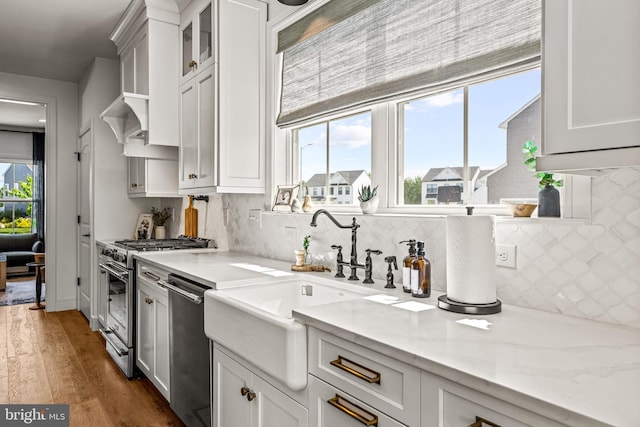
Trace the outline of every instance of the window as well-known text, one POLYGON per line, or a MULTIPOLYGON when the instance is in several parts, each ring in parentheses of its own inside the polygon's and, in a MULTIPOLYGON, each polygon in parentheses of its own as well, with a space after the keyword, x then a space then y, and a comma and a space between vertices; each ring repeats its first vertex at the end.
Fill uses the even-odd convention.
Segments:
POLYGON ((372 139, 371 132, 371 111, 325 121, 293 130, 294 146, 297 152, 298 166, 293 169, 298 171, 298 181, 314 189, 313 194, 314 204, 352 204, 351 200, 339 199, 343 194, 343 186, 370 184, 372 139), (320 188, 320 196, 315 191, 316 187, 320 188), (338 187, 337 196, 334 192, 334 187, 338 187), (326 193, 329 197, 325 198, 326 193))
POLYGON ((277 125, 290 128, 293 166, 289 179, 321 189, 320 195, 314 195, 314 204, 354 204, 350 189, 369 184, 378 185, 383 207, 406 209, 430 205, 498 204, 511 199, 528 199, 537 197, 536 178, 523 164, 522 146, 526 140, 541 141, 540 97, 541 89, 540 56, 541 4, 540 0, 518 0, 488 4, 479 0, 460 3, 454 0, 411 0, 401 5, 392 0, 345 2, 331 0, 309 15, 278 32, 278 52, 282 52, 281 101, 277 125), (318 16, 332 17, 329 25, 310 35, 305 31, 318 16))
POLYGON ((540 68, 454 89, 400 103, 398 109, 400 125, 398 139, 404 141, 400 174, 403 180, 403 200, 399 200, 400 205, 453 204, 491 204, 514 198, 523 199, 537 197, 536 180, 523 164, 522 146, 526 140, 540 141, 540 68))
POLYGON ((18 234, 35 232, 35 221, 33 217, 33 201, 32 197, 33 183, 33 166, 29 163, 0 163, 0 176, 2 192, 0 199, 0 234, 18 234))

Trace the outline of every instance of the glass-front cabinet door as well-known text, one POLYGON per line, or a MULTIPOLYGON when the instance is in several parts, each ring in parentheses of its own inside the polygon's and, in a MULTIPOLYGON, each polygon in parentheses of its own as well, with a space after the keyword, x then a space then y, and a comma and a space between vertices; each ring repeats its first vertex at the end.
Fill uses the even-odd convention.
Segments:
POLYGON ((214 62, 214 39, 213 25, 214 19, 212 2, 208 1, 194 1, 188 7, 182 15, 181 30, 181 69, 180 84, 184 84, 188 80, 196 74, 214 62))

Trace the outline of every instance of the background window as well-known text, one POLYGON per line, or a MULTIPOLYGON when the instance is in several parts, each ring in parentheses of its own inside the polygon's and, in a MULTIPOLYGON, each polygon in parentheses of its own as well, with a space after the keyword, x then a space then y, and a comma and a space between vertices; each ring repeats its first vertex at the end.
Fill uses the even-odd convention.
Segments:
POLYGON ((361 185, 368 185, 372 182, 370 178, 371 168, 371 113, 367 112, 331 120, 305 127, 294 129, 293 133, 298 155, 298 167, 293 170, 298 170, 298 179, 300 183, 314 189, 320 188, 320 195, 313 191, 312 196, 314 204, 353 204, 350 193, 341 189, 345 187, 360 188, 361 185), (338 191, 334 193, 334 187, 338 187, 338 191))
POLYGON ((403 125, 400 130, 404 145, 402 173, 405 205, 474 204, 500 203, 509 199, 537 198, 537 180, 523 164, 522 146, 527 140, 540 141, 541 118, 540 113, 540 68, 401 103, 399 109, 403 125), (468 110, 466 125, 464 112, 465 103, 468 110), (467 141, 464 134, 465 124, 468 129, 467 141), (468 159, 465 166, 465 149, 468 159))
POLYGON ((0 187, 2 190, 2 194, 0 198, 0 234, 18 234, 35 232, 35 222, 33 208, 33 166, 29 163, 0 163, 0 187))

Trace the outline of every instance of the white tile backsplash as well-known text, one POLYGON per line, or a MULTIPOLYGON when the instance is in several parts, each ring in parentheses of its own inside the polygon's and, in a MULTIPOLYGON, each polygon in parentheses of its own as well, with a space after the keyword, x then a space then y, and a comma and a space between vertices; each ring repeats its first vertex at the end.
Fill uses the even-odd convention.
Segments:
MULTIPOLYGON (((593 180, 593 218, 591 223, 573 220, 501 218, 497 221, 496 242, 517 245, 517 269, 498 268, 498 297, 505 303, 610 323, 640 328, 640 168, 627 168, 609 171, 593 180)), ((342 244, 344 257, 348 260, 350 249, 350 230, 337 228, 324 216, 319 217, 317 228, 310 227, 311 214, 288 214, 263 212, 259 221, 250 220, 249 209, 264 209, 264 195, 212 195, 209 204, 198 202, 200 236, 215 238, 221 248, 242 251, 261 256, 294 261, 293 249, 300 248, 305 235, 312 235, 310 251, 317 262, 325 263, 335 270, 335 252, 330 249, 331 244, 342 244)), ((400 240, 412 238, 426 241, 427 256, 432 262, 432 284, 435 289, 444 291, 446 287, 445 248, 445 221, 442 217, 357 216, 359 261, 365 263, 365 249, 381 249, 383 254, 374 258, 374 280, 383 282, 387 272, 383 257, 396 254, 399 263, 407 253, 406 246, 399 244, 400 240)), ((172 235, 180 234, 184 227, 184 214, 171 224, 172 235)), ((166 202, 182 213, 188 204, 188 198, 166 202)), ((352 215, 336 215, 340 223, 350 223, 352 215)), ((395 275, 397 286, 401 286, 402 273, 398 271, 395 275)), ((360 279, 365 273, 359 271, 360 279)))

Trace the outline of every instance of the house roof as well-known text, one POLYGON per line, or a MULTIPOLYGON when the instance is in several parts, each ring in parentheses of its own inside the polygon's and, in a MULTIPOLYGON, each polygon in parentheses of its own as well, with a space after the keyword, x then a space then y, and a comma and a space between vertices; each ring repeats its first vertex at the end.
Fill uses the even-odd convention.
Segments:
MULTIPOLYGON (((463 167, 445 167, 443 168, 430 168, 425 175, 422 180, 422 182, 445 181, 463 181, 463 167), (455 179, 438 179, 439 175, 446 171, 450 171, 453 175, 455 179)), ((473 166, 469 168, 471 177, 475 177, 481 169, 477 166, 473 166)))
MULTIPOLYGON (((366 170, 352 170, 348 171, 339 171, 332 173, 330 177, 332 182, 337 175, 341 176, 348 185, 352 185, 363 173, 366 174, 366 170)), ((315 174, 305 183, 310 187, 324 186, 326 181, 326 174, 315 174)))
POLYGON ((500 123, 498 127, 504 129, 508 127, 509 122, 515 118, 530 106, 540 99, 541 98, 541 94, 539 94, 536 96, 531 100, 525 104, 501 123, 500 123))

